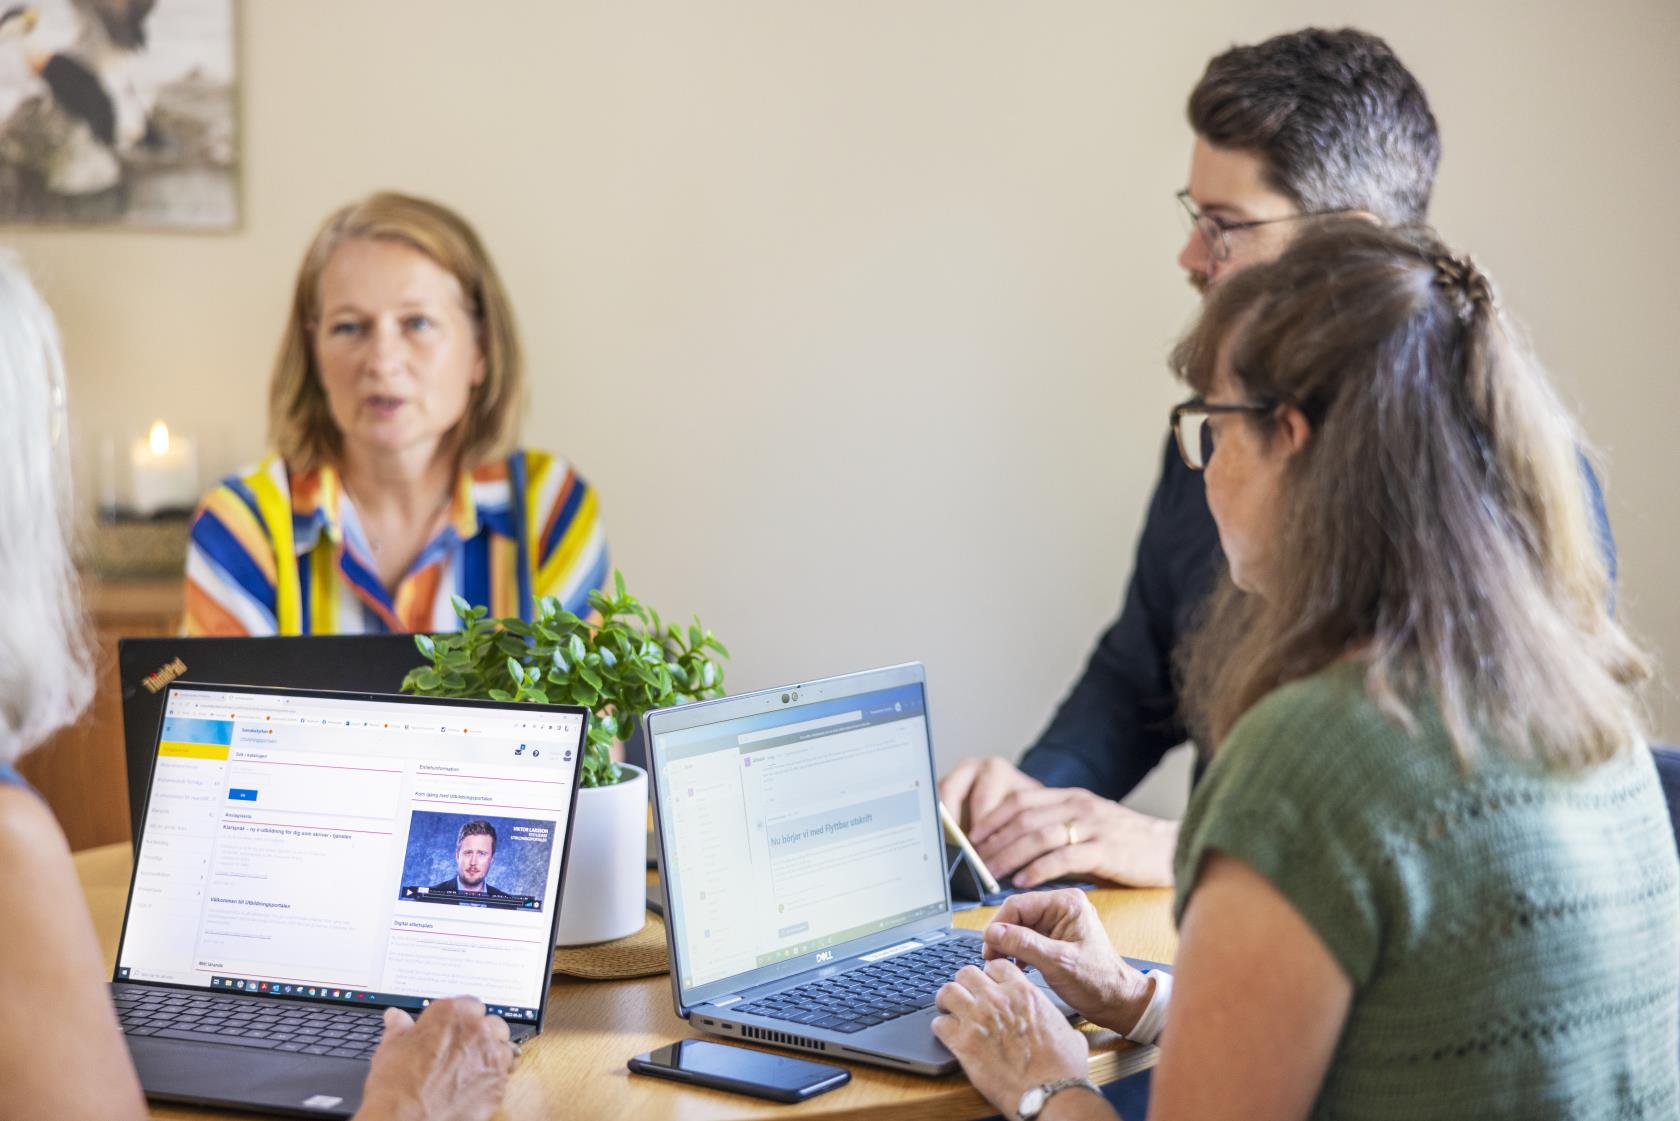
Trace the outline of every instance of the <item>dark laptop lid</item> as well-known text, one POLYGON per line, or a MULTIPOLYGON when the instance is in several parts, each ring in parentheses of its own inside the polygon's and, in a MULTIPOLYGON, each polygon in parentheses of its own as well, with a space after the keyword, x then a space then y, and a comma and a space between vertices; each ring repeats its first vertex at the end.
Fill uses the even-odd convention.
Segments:
POLYGON ((138 848, 156 739, 163 711, 164 689, 173 681, 387 693, 397 692, 407 671, 423 662, 410 635, 380 635, 238 638, 145 637, 118 640, 125 757, 132 838, 138 848))

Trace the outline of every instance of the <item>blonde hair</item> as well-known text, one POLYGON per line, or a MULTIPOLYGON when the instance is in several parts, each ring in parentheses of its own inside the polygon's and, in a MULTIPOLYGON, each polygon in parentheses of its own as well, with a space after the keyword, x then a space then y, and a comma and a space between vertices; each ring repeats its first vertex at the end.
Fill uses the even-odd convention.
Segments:
POLYGON ((399 242, 425 255, 456 279, 478 331, 485 364, 484 381, 474 389, 465 417, 454 434, 460 466, 468 468, 511 453, 516 446, 526 390, 522 358, 512 308, 493 263, 473 228, 460 216, 434 201, 383 191, 338 210, 326 220, 307 249, 297 275, 291 311, 271 375, 269 398, 270 439, 291 470, 310 471, 339 460, 342 436, 331 415, 316 365, 310 330, 320 315, 320 278, 335 249, 349 240, 364 239, 399 242))
MULTIPOLYGON (((1174 368, 1200 394, 1211 390, 1222 346, 1234 381, 1256 401, 1299 409, 1312 426, 1312 437, 1290 460, 1283 482, 1286 506, 1273 540, 1276 586, 1250 596, 1224 579, 1182 654, 1186 713, 1202 744, 1216 746, 1242 714, 1270 691, 1349 656, 1361 659, 1369 696, 1409 730, 1421 705, 1435 706, 1462 761, 1469 766, 1485 745, 1554 768, 1577 769, 1611 758, 1636 742, 1644 711, 1634 688, 1651 674, 1650 661, 1609 613, 1609 581, 1589 514, 1576 429, 1539 368, 1510 334, 1486 277, 1466 258, 1455 257, 1429 232, 1339 218, 1305 230, 1278 261, 1245 269, 1217 286, 1199 323, 1174 352, 1174 368)), ((1252 422, 1269 438, 1279 420, 1274 412, 1252 422)))
POLYGON ((52 315, 15 257, 0 252, 0 513, 7 529, 0 536, 0 750, 0 763, 8 763, 78 716, 91 698, 94 682, 91 656, 72 556, 72 489, 69 467, 64 369, 58 331, 52 315))

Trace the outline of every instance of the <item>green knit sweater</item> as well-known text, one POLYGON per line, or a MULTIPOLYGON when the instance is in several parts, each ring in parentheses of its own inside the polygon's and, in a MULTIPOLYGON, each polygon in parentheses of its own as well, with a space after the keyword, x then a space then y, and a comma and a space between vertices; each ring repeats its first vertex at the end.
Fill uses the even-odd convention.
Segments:
POLYGON ((1465 774, 1435 716, 1424 714, 1414 736, 1379 711, 1363 690, 1362 667, 1344 664, 1274 691, 1235 725, 1190 802, 1176 855, 1177 915, 1193 900, 1198 869, 1210 849, 1233 855, 1265 877, 1310 925, 1353 984, 1352 1006, 1311 1116, 1341 1119, 1671 1119, 1680 1116, 1680 868, 1666 806, 1649 752, 1642 747, 1585 773, 1548 773, 1493 755, 1465 774))

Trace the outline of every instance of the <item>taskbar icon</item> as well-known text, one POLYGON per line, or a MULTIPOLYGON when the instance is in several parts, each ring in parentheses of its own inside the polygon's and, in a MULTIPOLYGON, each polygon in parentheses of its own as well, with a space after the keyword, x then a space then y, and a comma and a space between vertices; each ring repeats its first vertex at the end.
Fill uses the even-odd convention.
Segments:
POLYGON ((211 987, 219 989, 259 995, 301 996, 369 1002, 378 1000, 380 995, 372 991, 253 978, 243 978, 212 976, 211 987))
POLYGON ((298 997, 367 1004, 391 1004, 400 1001, 397 997, 368 990, 256 978, 213 976, 210 983, 212 988, 240 993, 245 995, 298 997))

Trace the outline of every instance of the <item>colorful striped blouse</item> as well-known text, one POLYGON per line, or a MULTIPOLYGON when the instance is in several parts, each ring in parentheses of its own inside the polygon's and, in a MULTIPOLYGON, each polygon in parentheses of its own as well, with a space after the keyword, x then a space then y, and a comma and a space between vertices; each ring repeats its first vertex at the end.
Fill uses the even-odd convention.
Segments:
POLYGON ((504 460, 461 473, 446 523, 426 545, 393 591, 381 585, 355 508, 332 467, 293 476, 275 455, 249 473, 228 478, 204 501, 193 522, 187 562, 185 632, 190 635, 294 635, 451 631, 459 627, 450 599, 455 593, 497 615, 530 618, 537 597, 556 595, 570 612, 588 616, 587 592, 604 587, 609 575, 608 550, 595 492, 563 459, 544 452, 523 449, 504 460))

